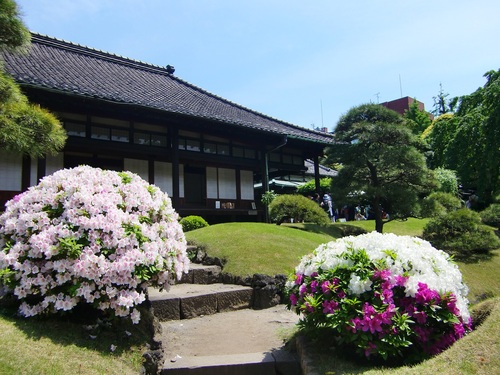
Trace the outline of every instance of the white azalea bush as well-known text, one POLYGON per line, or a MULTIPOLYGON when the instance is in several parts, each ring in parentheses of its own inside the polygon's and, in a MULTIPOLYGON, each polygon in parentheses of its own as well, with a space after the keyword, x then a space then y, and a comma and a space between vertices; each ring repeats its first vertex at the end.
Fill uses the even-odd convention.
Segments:
POLYGON ((87 166, 64 169, 42 179, 38 185, 17 196, 6 204, 6 210, 0 217, 0 281, 20 302, 19 313, 25 317, 70 310, 79 304, 90 304, 97 309, 118 317, 130 317, 133 323, 139 323, 140 313, 137 308, 145 299, 148 285, 168 289, 170 280, 175 276, 179 278, 189 269, 189 261, 186 254, 186 241, 176 213, 168 196, 133 173, 104 170, 87 166))
POLYGON ((471 319, 468 311, 467 288, 463 283, 460 271, 445 252, 433 248, 429 242, 413 237, 373 232, 353 237, 346 237, 321 245, 311 254, 304 256, 285 286, 289 296, 288 307, 302 316, 300 324, 308 331, 322 332, 328 335, 333 343, 354 349, 357 353, 370 359, 396 359, 400 357, 409 362, 417 361, 440 352, 471 330, 471 319))

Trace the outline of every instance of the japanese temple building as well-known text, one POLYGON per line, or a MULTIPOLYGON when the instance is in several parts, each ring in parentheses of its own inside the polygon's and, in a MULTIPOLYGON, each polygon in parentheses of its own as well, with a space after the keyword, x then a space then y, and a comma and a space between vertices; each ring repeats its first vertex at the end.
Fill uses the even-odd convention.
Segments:
POLYGON ((63 168, 69 168, 84 164, 107 169, 132 171, 168 193, 176 210, 181 216, 200 215, 211 223, 229 221, 264 221, 264 210, 253 186, 260 183, 264 190, 269 189, 269 180, 305 172, 305 159, 312 160, 316 183, 319 188, 320 167, 318 161, 325 147, 332 143, 332 136, 328 133, 311 130, 272 118, 210 93, 175 76, 173 66, 160 67, 41 35, 32 34, 32 44, 27 54, 3 53, 4 68, 20 86, 31 102, 48 109, 59 118, 67 132, 68 139, 63 151, 56 156, 36 159, 0 150, 0 204, 37 183, 44 176, 63 168))

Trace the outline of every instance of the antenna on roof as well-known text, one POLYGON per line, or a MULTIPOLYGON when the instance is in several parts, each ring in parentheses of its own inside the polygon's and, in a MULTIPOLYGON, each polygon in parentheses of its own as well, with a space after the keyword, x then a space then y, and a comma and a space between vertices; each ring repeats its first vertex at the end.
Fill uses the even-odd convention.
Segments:
POLYGON ((324 127, 323 116, 323 111, 322 100, 320 100, 321 112, 322 128, 324 127))
POLYGON ((401 99, 403 97, 402 90, 401 76, 399 73, 399 77, 400 91, 400 95, 401 99))

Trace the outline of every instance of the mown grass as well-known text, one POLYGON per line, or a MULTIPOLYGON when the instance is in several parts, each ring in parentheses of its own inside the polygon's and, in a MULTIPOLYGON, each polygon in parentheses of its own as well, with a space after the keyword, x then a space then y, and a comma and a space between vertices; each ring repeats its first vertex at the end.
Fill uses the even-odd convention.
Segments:
POLYGON ((312 251, 321 243, 330 241, 334 238, 326 232, 316 231, 296 230, 283 225, 279 226, 262 223, 223 223, 192 231, 186 233, 186 237, 190 243, 195 243, 204 246, 209 256, 222 258, 227 261, 223 271, 236 275, 244 276, 258 273, 271 275, 291 273, 301 257, 305 254, 312 251))
POLYGON ((103 327, 89 331, 85 328, 88 322, 77 322, 73 319, 51 317, 45 318, 32 318, 28 319, 17 316, 14 308, 0 308, 0 374, 5 375, 34 374, 61 375, 72 374, 97 375, 114 374, 118 375, 127 374, 138 374, 142 365, 142 355, 149 339, 147 331, 149 328, 144 325, 133 326, 125 323, 111 327, 103 327), (115 351, 110 350, 112 345, 116 346, 115 351))
MULTIPOLYGON (((337 223, 326 226, 299 223, 291 224, 273 225, 262 223, 227 223, 214 225, 185 233, 187 240, 191 243, 203 245, 210 256, 226 259, 227 263, 224 268, 226 272, 241 276, 252 275, 256 273, 262 273, 270 275, 281 274, 287 274, 293 270, 302 256, 311 252, 320 244, 340 238, 345 231, 354 226, 362 228, 369 232, 375 229, 375 221, 354 221, 346 223, 337 223)), ((410 219, 406 221, 394 221, 386 223, 383 230, 400 235, 409 235, 416 236, 421 235, 426 220, 410 219)))

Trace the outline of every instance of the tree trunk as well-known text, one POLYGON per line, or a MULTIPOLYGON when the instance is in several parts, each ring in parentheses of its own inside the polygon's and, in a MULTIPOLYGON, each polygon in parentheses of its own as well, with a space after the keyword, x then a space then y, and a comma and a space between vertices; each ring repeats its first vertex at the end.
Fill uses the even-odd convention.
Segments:
POLYGON ((383 233, 383 224, 384 224, 382 216, 382 211, 380 207, 379 200, 380 199, 375 199, 373 203, 374 203, 375 223, 375 230, 380 233, 383 233))

